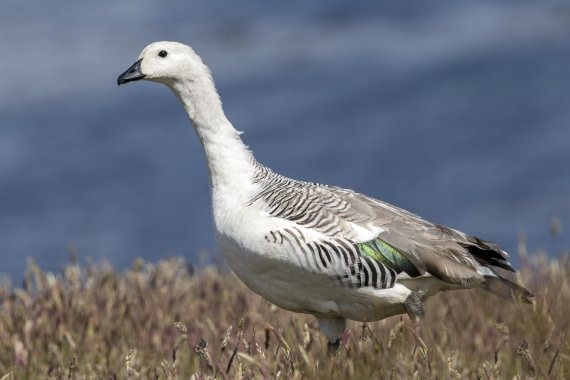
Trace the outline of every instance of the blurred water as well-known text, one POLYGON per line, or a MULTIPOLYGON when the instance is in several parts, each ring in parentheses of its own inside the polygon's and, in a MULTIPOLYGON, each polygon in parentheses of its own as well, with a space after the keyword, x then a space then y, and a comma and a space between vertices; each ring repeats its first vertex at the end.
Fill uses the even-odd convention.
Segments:
POLYGON ((137 256, 152 261, 168 255, 182 255, 195 263, 208 261, 217 251, 212 231, 205 165, 202 150, 179 104, 167 88, 147 82, 116 87, 116 77, 134 61, 146 43, 166 39, 190 43, 211 68, 228 115, 261 162, 290 177, 348 187, 398 205, 429 219, 492 240, 516 255, 517 234, 526 232, 530 249, 544 248, 553 256, 570 246, 568 231, 549 237, 549 222, 556 217, 566 226, 570 223, 570 43, 570 8, 566 2, 534 3, 443 1, 409 5, 390 2, 360 2, 358 6, 339 1, 290 2, 274 6, 260 1, 242 2, 237 9, 232 2, 171 2, 168 8, 156 0, 141 4, 131 0, 117 4, 105 1, 94 4, 36 2, 35 6, 0 4, 0 46, 2 50, 0 85, 0 271, 19 284, 29 256, 44 268, 55 271, 68 260, 67 247, 73 243, 82 261, 88 257, 124 268, 137 256))

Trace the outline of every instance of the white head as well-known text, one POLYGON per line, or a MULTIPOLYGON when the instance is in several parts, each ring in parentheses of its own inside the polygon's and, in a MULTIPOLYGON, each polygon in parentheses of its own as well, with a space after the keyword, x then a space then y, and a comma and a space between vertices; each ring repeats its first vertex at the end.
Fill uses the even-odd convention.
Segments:
POLYGON ((136 62, 116 79, 119 85, 129 82, 143 79, 164 84, 170 88, 181 102, 195 127, 212 124, 212 120, 220 120, 226 122, 221 103, 213 82, 210 71, 197 54, 189 46, 175 42, 162 41, 153 43, 144 48, 136 62))
POLYGON ((119 85, 132 81, 143 79, 164 84, 172 88, 176 82, 201 80, 206 78, 211 81, 210 73, 207 67, 203 63, 201 59, 189 46, 176 42, 161 41, 153 43, 144 48, 140 55, 138 60, 127 70, 119 76, 117 81, 119 85))

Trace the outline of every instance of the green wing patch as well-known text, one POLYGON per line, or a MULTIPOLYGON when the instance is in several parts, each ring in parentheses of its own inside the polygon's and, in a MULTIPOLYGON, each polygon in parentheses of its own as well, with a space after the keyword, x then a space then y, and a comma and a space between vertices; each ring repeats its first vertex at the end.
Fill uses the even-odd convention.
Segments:
POLYGON ((404 272, 413 277, 419 276, 421 274, 411 261, 397 250, 379 238, 377 238, 368 242, 355 244, 359 252, 362 256, 371 258, 380 262, 398 273, 404 272))

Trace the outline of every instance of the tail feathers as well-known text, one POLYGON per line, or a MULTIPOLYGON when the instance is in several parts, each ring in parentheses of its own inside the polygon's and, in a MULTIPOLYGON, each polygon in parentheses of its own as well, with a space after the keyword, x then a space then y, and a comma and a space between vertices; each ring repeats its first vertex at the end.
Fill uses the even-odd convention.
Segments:
POLYGON ((466 244, 458 243, 461 245, 481 264, 485 266, 492 266, 504 269, 511 272, 515 272, 507 258, 509 256, 495 244, 473 237, 469 237, 473 239, 475 244, 466 244))
POLYGON ((528 289, 502 277, 498 276, 485 276, 485 280, 483 284, 483 289, 491 292, 503 298, 516 302, 531 304, 533 295, 528 289))

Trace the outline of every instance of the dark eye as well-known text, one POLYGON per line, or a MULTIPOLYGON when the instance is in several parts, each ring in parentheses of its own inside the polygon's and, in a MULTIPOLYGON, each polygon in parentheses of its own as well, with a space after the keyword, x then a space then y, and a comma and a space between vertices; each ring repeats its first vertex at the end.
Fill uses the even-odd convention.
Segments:
POLYGON ((167 52, 164 50, 162 50, 158 53, 159 57, 163 58, 167 56, 167 52))

